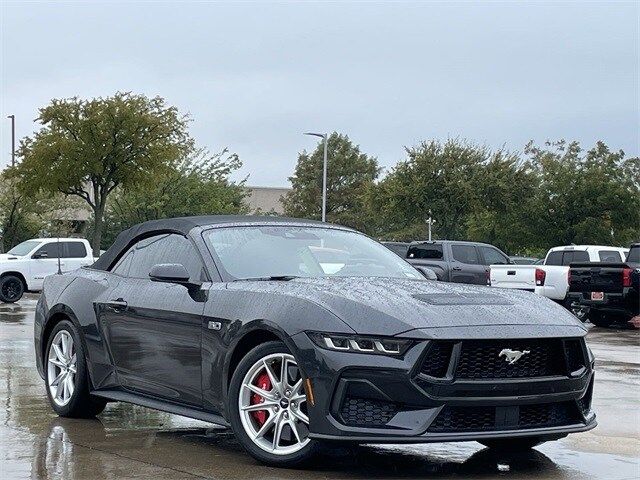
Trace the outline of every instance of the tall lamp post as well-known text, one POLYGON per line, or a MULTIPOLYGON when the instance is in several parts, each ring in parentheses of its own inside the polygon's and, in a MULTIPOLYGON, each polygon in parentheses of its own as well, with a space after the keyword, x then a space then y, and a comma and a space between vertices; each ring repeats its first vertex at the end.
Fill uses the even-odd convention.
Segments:
POLYGON ((6 117, 10 119, 11 119, 11 127, 12 143, 11 141, 12 149, 11 153, 12 163, 12 167, 16 166, 15 165, 15 115, 10 115, 6 117))
POLYGON ((305 135, 314 136, 318 137, 323 138, 324 146, 323 172, 322 200, 322 222, 326 222, 326 212, 327 190, 327 134, 308 132, 303 134, 305 135))

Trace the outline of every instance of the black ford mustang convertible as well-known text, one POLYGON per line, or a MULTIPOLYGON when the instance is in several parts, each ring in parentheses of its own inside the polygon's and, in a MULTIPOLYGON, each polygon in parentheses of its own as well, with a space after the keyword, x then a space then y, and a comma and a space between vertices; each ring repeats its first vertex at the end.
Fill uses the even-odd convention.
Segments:
POLYGON ((529 293, 430 281, 390 250, 354 230, 322 223, 280 218, 210 216, 145 222, 122 233, 111 248, 91 267, 47 278, 36 310, 35 339, 37 362, 52 408, 61 416, 84 417, 100 414, 108 401, 123 401, 228 426, 251 455, 269 464, 290 465, 308 458, 325 441, 408 443, 475 440, 490 447, 520 449, 593 428, 597 423, 590 407, 593 383, 593 358, 585 343, 586 328, 565 309, 544 298, 529 293))

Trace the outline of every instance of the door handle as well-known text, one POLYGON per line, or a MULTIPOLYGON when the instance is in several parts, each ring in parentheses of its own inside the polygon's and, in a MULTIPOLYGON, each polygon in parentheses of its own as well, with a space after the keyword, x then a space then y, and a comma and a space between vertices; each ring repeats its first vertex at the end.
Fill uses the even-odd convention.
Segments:
POLYGON ((460 267, 452 267, 452 270, 455 271, 462 271, 462 268, 460 267))
POLYGON ((113 300, 109 300, 108 304, 107 302, 107 307, 113 311, 119 312, 124 310, 128 307, 128 303, 121 298, 120 298, 113 300))

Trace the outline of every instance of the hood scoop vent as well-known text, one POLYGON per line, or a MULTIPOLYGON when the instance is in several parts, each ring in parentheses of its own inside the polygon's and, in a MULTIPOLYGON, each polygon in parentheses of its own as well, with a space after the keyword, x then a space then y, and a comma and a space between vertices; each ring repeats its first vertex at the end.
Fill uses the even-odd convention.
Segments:
POLYGON ((417 294, 413 295, 413 298, 431 305, 514 305, 511 301, 503 297, 497 295, 469 293, 463 294, 452 294, 437 293, 433 294, 417 294))

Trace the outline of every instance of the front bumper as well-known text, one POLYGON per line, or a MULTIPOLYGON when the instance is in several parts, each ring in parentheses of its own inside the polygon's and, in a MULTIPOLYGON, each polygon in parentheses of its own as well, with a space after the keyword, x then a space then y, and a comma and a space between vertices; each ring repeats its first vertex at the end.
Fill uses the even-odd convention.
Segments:
POLYGON ((634 290, 629 288, 625 288, 623 293, 604 293, 604 299, 599 301, 591 300, 591 292, 569 292, 566 297, 570 302, 579 304, 595 311, 606 313, 621 314, 631 316, 640 314, 640 295, 634 290))
POLYGON ((303 332, 292 337, 298 350, 297 355, 303 372, 312 381, 315 404, 308 407, 310 422, 310 438, 381 443, 412 443, 458 441, 525 436, 534 436, 551 439, 591 429, 596 426, 595 414, 590 409, 593 379, 593 365, 587 365, 572 376, 560 375, 533 378, 485 379, 430 378, 420 372, 425 357, 431 353, 430 344, 434 340, 420 340, 401 357, 330 351, 316 346, 303 332), (555 420, 539 423, 532 420, 539 417, 555 420))

